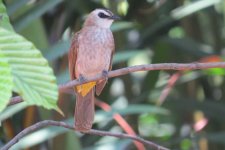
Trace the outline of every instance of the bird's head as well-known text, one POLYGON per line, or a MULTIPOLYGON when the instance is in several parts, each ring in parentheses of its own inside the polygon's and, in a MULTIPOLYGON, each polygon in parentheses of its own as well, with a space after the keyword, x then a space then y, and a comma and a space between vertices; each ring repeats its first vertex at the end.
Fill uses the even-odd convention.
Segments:
POLYGON ((113 14, 110 10, 106 9, 96 9, 90 13, 87 18, 84 24, 86 26, 96 26, 104 28, 110 28, 110 27, 114 20, 116 20, 120 19, 119 17, 113 14))

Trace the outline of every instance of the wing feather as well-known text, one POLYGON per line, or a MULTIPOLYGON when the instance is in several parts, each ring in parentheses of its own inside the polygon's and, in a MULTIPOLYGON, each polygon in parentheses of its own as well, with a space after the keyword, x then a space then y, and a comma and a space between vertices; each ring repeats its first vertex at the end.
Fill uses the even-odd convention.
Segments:
POLYGON ((78 42, 79 32, 77 32, 73 37, 72 39, 71 46, 69 50, 68 56, 69 62, 69 68, 70 76, 71 80, 77 79, 76 78, 76 70, 75 65, 76 67, 77 54, 79 46, 79 40, 78 42))

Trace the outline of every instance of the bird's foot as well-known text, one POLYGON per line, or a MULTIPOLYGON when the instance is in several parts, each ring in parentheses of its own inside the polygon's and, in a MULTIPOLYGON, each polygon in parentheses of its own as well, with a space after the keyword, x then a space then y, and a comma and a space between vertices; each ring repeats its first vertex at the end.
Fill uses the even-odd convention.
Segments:
POLYGON ((108 77, 108 71, 107 70, 103 70, 102 73, 103 76, 107 81, 108 77))
POLYGON ((84 83, 86 80, 86 78, 81 74, 80 74, 78 79, 80 83, 84 83))

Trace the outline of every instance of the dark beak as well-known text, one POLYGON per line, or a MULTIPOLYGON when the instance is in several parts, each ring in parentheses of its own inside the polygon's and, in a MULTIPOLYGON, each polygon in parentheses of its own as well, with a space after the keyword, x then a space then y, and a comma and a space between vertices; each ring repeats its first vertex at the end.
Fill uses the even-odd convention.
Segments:
POLYGON ((121 18, 120 17, 116 15, 113 15, 109 17, 109 19, 116 20, 120 20, 121 18))

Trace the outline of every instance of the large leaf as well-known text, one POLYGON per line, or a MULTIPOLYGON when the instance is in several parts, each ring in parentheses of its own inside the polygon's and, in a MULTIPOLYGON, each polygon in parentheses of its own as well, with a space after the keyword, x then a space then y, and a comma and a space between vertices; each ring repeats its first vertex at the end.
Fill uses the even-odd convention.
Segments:
POLYGON ((31 22, 39 17, 54 7, 61 2, 63 1, 61 0, 44 0, 46 1, 42 1, 32 9, 19 18, 17 20, 14 25, 16 31, 20 31, 21 30, 25 27, 31 22))
POLYGON ((64 40, 66 41, 60 41, 51 47, 43 51, 47 53, 42 54, 48 59, 49 62, 53 61, 58 58, 61 57, 67 53, 70 47, 70 42, 72 41, 68 40, 64 40))
POLYGON ((160 18, 160 20, 154 22, 152 25, 145 29, 141 36, 143 40, 147 40, 147 42, 148 42, 147 38, 150 37, 155 36, 156 33, 163 29, 167 27, 171 24, 176 20, 179 20, 190 15, 208 7, 218 4, 222 0, 199 0, 192 3, 188 3, 188 5, 186 5, 179 7, 175 9, 170 12, 169 16, 164 16, 160 18))
POLYGON ((150 50, 144 49, 138 49, 132 50, 128 49, 130 50, 126 50, 119 52, 115 53, 115 56, 113 58, 113 64, 117 64, 128 60, 133 57, 142 52, 143 53, 145 53, 149 51, 150 50))
POLYGON ((15 105, 9 106, 0 113, 0 122, 1 122, 11 117, 15 114, 21 111, 27 107, 28 106, 27 103, 23 102, 19 103, 15 105))
POLYGON ((117 113, 121 115, 139 114, 147 113, 156 114, 164 115, 168 115, 171 113, 166 109, 161 107, 150 105, 136 104, 132 104, 134 105, 129 105, 125 108, 121 109, 113 108, 111 111, 107 112, 101 110, 96 112, 95 121, 96 122, 101 122, 107 119, 108 118, 113 118, 113 116, 116 112, 117 113))
POLYGON ((12 4, 8 5, 7 4, 7 8, 9 16, 13 14, 14 13, 24 5, 30 1, 28 0, 16 0, 18 1, 13 1, 12 4))
POLYGON ((25 39, 21 36, 13 32, 8 31, 0 27, 0 48, 9 61, 9 63, 12 69, 12 73, 14 80, 15 87, 15 91, 19 93, 28 104, 33 104, 37 105, 42 106, 48 109, 58 109, 56 104, 58 96, 58 91, 55 77, 52 70, 48 65, 47 60, 43 58, 39 50, 36 49, 33 44, 25 39))
POLYGON ((189 113, 192 113, 197 110, 197 111, 201 111, 204 112, 205 116, 210 119, 214 119, 218 121, 219 122, 223 122, 223 120, 221 120, 221 118, 220 114, 225 114, 225 104, 219 101, 207 100, 200 102, 196 100, 185 98, 177 98, 179 99, 173 98, 169 98, 164 104, 166 108, 170 109, 172 113, 176 113, 179 114, 180 117, 184 116, 189 113))
POLYGON ((3 4, 2 0, 0 0, 0 27, 2 27, 8 30, 13 31, 13 29, 10 23, 9 24, 9 20, 8 15, 7 15, 5 6, 3 4))
POLYGON ((203 47, 207 47, 207 45, 202 44, 193 40, 189 38, 176 38, 164 37, 161 39, 163 43, 168 44, 170 44, 167 46, 171 46, 173 51, 176 49, 180 51, 181 51, 182 55, 184 53, 185 57, 188 54, 193 57, 193 56, 200 57, 205 57, 211 55, 213 55, 213 49, 211 48, 207 48, 207 52, 203 47))
POLYGON ((192 14, 196 12, 206 8, 214 5, 221 2, 221 0, 199 0, 192 3, 187 4, 189 5, 184 5, 173 10, 170 15, 171 15, 171 17, 178 20, 182 18, 192 14))
POLYGON ((6 58, 4 58, 4 57, 1 53, 2 53, 0 49, 0 113, 5 107, 6 107, 8 103, 11 96, 13 85, 12 77, 10 67, 8 63, 6 58))
POLYGON ((116 22, 112 24, 111 30, 114 32, 116 32, 127 29, 132 28, 138 25, 134 24, 136 23, 129 22, 125 22, 119 21, 121 22, 116 22))

